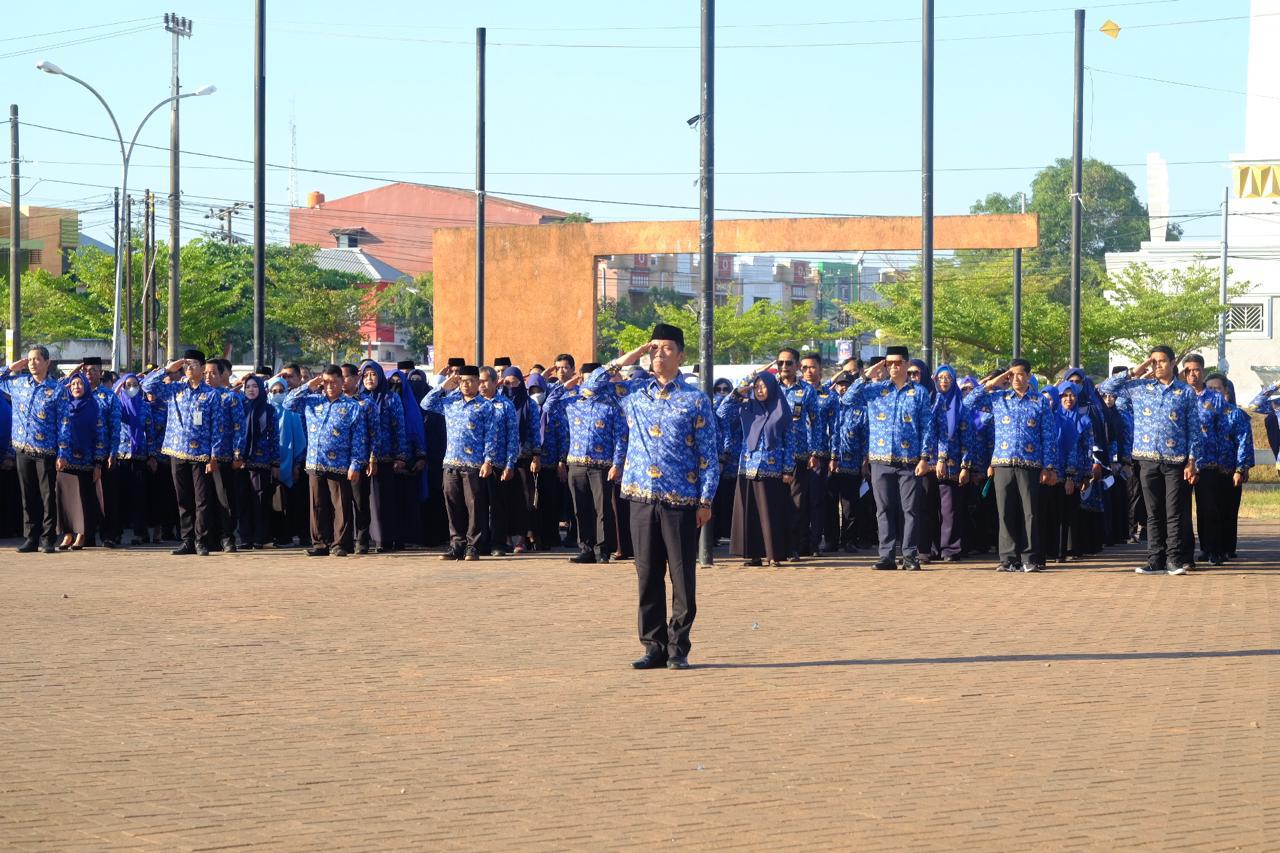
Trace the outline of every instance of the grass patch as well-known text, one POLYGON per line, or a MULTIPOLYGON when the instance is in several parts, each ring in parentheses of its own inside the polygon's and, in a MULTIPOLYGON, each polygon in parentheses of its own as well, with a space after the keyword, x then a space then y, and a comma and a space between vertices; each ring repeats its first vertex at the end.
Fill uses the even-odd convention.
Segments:
POLYGON ((1254 488, 1246 486, 1243 493, 1240 510, 1240 517, 1254 519, 1280 519, 1280 488, 1254 488))

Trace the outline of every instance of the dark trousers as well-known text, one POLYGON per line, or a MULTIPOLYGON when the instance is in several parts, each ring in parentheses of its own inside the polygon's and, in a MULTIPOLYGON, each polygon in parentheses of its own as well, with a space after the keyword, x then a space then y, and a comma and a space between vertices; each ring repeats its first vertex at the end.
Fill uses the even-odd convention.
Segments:
POLYGON ((623 499, 621 495, 621 484, 613 481, 609 486, 617 529, 617 554, 625 558, 633 558, 634 550, 631 529, 631 516, 629 502, 623 499))
POLYGON ((443 489, 450 530, 450 548, 459 552, 465 547, 479 549, 487 534, 488 512, 488 498, 477 469, 469 469, 446 467, 444 471, 443 489))
POLYGON ((858 539, 856 524, 862 476, 858 474, 837 471, 829 474, 827 484, 827 516, 825 537, 829 547, 839 546, 844 547, 856 545, 858 539))
POLYGON ((31 543, 41 541, 51 544, 56 536, 57 513, 56 498, 56 460, 54 456, 38 456, 17 450, 16 463, 22 496, 25 539, 31 543))
MULTIPOLYGON (((0 463, 0 539, 18 536, 22 529, 22 495, 15 462, 6 467, 0 463)), ((3 457, 4 448, 0 448, 0 458, 3 457)))
POLYGON ((397 475, 394 471, 391 459, 378 462, 377 473, 372 476, 362 476, 352 489, 354 508, 355 541, 357 546, 363 549, 370 547, 371 541, 374 546, 390 548, 396 537, 394 531, 397 519, 397 508, 394 500, 397 475))
POLYGON ((788 554, 808 555, 812 553, 809 536, 810 515, 809 511, 810 479, 811 473, 807 466, 807 457, 802 457, 796 460, 796 467, 790 487, 792 506, 788 527, 788 554))
POLYGON ((994 470, 994 488, 999 519, 999 553, 1001 562, 1010 565, 1043 565, 1045 558, 1037 509, 1043 500, 1039 478, 1042 470, 1037 469, 996 466, 994 470))
MULTIPOLYGON (((808 472, 807 498, 808 504, 808 553, 819 553, 826 520, 829 470, 827 458, 820 458, 818 469, 808 472)), ((828 547, 834 547, 836 543, 832 542, 828 547)))
POLYGON ((230 461, 220 461, 217 470, 209 477, 213 488, 212 514, 210 533, 215 537, 225 541, 233 538, 235 534, 237 517, 235 472, 230 461))
POLYGON ((300 543, 305 543, 310 537, 310 473, 299 467, 295 473, 293 485, 289 488, 285 510, 287 526, 287 540, 297 536, 300 543))
POLYGON ((93 488, 93 497, 96 507, 91 518, 86 519, 90 536, 100 535, 104 541, 118 541, 121 534, 121 528, 117 527, 118 515, 118 508, 121 498, 118 487, 118 471, 122 462, 118 459, 109 469, 104 462, 102 466, 102 475, 93 488))
POLYGON ((392 512, 396 514, 396 525, 394 531, 394 541, 388 544, 392 547, 398 549, 409 543, 424 544, 422 530, 422 502, 420 498, 423 473, 412 473, 411 468, 404 473, 395 475, 393 482, 393 503, 392 512))
POLYGON ((605 553, 612 553, 616 547, 616 525, 606 469, 571 464, 568 468, 568 482, 573 500, 579 547, 584 552, 599 549, 605 553))
POLYGON ((177 501, 181 540, 188 545, 208 545, 209 527, 214 488, 211 475, 206 472, 206 462, 172 459, 173 482, 177 501))
POLYGON ((917 546, 920 554, 934 560, 941 556, 939 540, 940 536, 940 498, 936 474, 931 465, 931 471, 919 479, 919 519, 917 527, 917 546))
POLYGON ((648 652, 671 656, 686 656, 691 648, 690 631, 696 614, 695 579, 698 532, 695 507, 670 507, 659 504, 631 502, 630 514, 639 591, 638 624, 640 640, 648 652), (670 573, 672 593, 672 609, 669 624, 667 618, 665 575, 670 573))
POLYGON ((913 558, 918 556, 919 483, 914 471, 914 466, 899 466, 873 462, 871 468, 872 489, 875 499, 880 559, 894 558, 896 549, 901 548, 903 556, 913 558))
POLYGON ((936 481, 937 485, 939 506, 939 534, 937 538, 940 557, 957 557, 963 552, 965 509, 965 487, 954 481, 942 479, 936 481))
MULTIPOLYGON (((507 504, 507 483, 502 481, 500 477, 501 469, 495 468, 487 478, 482 478, 481 485, 486 495, 488 510, 488 519, 485 540, 480 547, 485 550, 500 549, 509 549, 508 541, 510 534, 507 504)), ((515 475, 513 470, 513 480, 515 475)))
POLYGON ((1145 461, 1140 464, 1142 492, 1147 511, 1148 564, 1156 568, 1166 568, 1170 564, 1178 564, 1191 561, 1194 546, 1191 538, 1190 509, 1190 489, 1183 477, 1184 465, 1180 463, 1171 464, 1145 461))
POLYGON ((787 558, 787 516, 790 509, 789 490, 779 477, 757 479, 740 478, 736 493, 731 532, 730 554, 750 559, 764 558, 780 562, 787 558))
POLYGON ((162 455, 158 458, 156 471, 148 473, 148 522, 150 526, 156 528, 163 534, 172 538, 178 522, 178 507, 173 470, 173 461, 171 457, 162 455))
POLYGON ((1146 531, 1146 527, 1148 515, 1141 480, 1141 465, 1135 461, 1128 466, 1128 477, 1126 481, 1126 486, 1128 494, 1128 532, 1130 536, 1137 536, 1146 531))
MULTIPOLYGON (((536 490, 540 478, 550 478, 547 482, 558 488, 558 476, 552 467, 542 468, 535 475, 530 469, 531 458, 517 460, 512 478, 501 482, 502 507, 505 517, 504 536, 515 535, 527 538, 531 532, 536 536, 538 529, 534 519, 544 511, 536 490)), ((558 540, 558 515, 553 523, 558 540)))
POLYGON ((1066 556, 1065 544, 1066 536, 1063 526, 1063 520, 1066 500, 1064 485, 1060 482, 1054 486, 1040 485, 1039 517, 1038 521, 1047 560, 1058 560, 1066 556))
POLYGON ((1227 486, 1228 494, 1226 506, 1224 529, 1224 552, 1229 556, 1233 556, 1237 553, 1238 537, 1238 519, 1243 490, 1243 485, 1237 486, 1231 483, 1235 471, 1230 471, 1225 474, 1228 480, 1227 486))
POLYGON ((1193 488, 1196 513, 1196 527, 1200 542, 1200 551, 1210 555, 1226 554, 1227 550, 1226 543, 1226 528, 1229 515, 1228 502, 1230 498, 1231 483, 1230 476, 1217 469, 1202 469, 1193 488))
POLYGON ((312 545, 315 548, 352 550, 353 536, 353 521, 351 511, 353 503, 351 484, 346 474, 310 472, 310 521, 312 545))
POLYGON ((268 511, 270 507, 272 488, 271 474, 269 470, 244 468, 233 472, 237 488, 237 504, 239 508, 238 533, 240 542, 245 546, 265 545, 271 537, 268 527, 268 511))
POLYGON ((732 519, 737 479, 736 475, 731 476, 721 473, 716 493, 713 502, 713 522, 716 538, 727 538, 731 535, 732 525, 732 519))
POLYGON ((147 537, 147 512, 151 497, 149 493, 150 473, 145 459, 117 459, 114 467, 103 471, 103 479, 113 481, 109 492, 104 486, 104 498, 106 502, 107 519, 104 523, 104 537, 119 542, 126 527, 132 529, 134 537, 147 537))

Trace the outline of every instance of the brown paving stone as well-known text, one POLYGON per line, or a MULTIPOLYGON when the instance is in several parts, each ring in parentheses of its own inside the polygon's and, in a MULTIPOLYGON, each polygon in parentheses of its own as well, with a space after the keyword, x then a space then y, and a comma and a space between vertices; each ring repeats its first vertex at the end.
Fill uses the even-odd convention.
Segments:
POLYGON ((692 671, 633 673, 635 580, 631 563, 576 568, 557 555, 455 565, 419 553, 323 561, 284 551, 179 559, 157 550, 0 557, 0 849, 613 849, 678 844, 726 848, 991 849, 1275 849, 1280 816, 1280 533, 1274 524, 1247 523, 1240 562, 1181 578, 1135 576, 1135 547, 1038 576, 1004 575, 972 562, 913 574, 871 572, 867 555, 772 570, 719 566, 701 571, 692 671))

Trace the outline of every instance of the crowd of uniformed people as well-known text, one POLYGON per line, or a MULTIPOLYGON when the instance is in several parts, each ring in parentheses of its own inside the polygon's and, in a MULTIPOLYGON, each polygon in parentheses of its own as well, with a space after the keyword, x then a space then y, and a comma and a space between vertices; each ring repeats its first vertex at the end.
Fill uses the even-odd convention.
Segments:
POLYGON ((453 357, 435 376, 407 361, 388 372, 377 361, 327 366, 315 374, 296 364, 234 376, 230 362, 192 350, 168 364, 115 377, 90 357, 61 375, 42 346, 0 372, 0 535, 22 535, 21 552, 172 543, 175 556, 301 546, 312 557, 442 548, 444 559, 469 560, 569 547, 577 564, 636 558, 640 585, 641 667, 684 664, 694 610, 693 567, 699 530, 706 523, 746 565, 785 565, 825 552, 876 551, 875 569, 906 569, 995 553, 998 570, 1031 573, 1127 542, 1146 540, 1148 555, 1138 572, 1183 574, 1200 561, 1219 565, 1235 556, 1239 498, 1254 461, 1249 409, 1267 417, 1268 436, 1280 446, 1280 382, 1239 407, 1229 378, 1205 371, 1203 359, 1158 346, 1136 369, 1117 367, 1098 385, 1078 366, 1043 385, 1021 358, 980 378, 911 359, 905 347, 889 347, 885 356, 827 366, 818 354, 789 348, 736 382, 720 377, 710 398, 687 371, 681 330, 659 323, 652 341, 608 364, 578 364, 569 352, 523 370, 503 357, 481 367, 453 357), (669 570, 673 586, 672 619, 667 623, 663 577, 669 570))

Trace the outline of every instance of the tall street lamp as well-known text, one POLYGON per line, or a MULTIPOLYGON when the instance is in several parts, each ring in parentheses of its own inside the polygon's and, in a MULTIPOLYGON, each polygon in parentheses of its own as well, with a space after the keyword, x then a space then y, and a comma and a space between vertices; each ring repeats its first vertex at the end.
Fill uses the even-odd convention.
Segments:
MULTIPOLYGON (((192 92, 166 98, 150 109, 142 119, 126 147, 119 125, 112 111, 100 93, 85 81, 65 71, 55 64, 43 59, 35 65, 37 69, 53 75, 63 76, 79 84, 90 91, 106 110, 112 122, 120 148, 122 163, 121 193, 122 201, 117 214, 116 233, 122 235, 125 231, 123 198, 127 195, 127 186, 129 163, 138 135, 148 119, 162 107, 176 100, 213 94, 217 88, 212 85, 205 85, 192 92)), ((111 354, 112 370, 118 370, 121 362, 119 349, 121 302, 124 270, 121 247, 117 244, 114 261, 114 295, 111 354)), ((179 248, 173 245, 169 250, 176 252, 179 248)))

